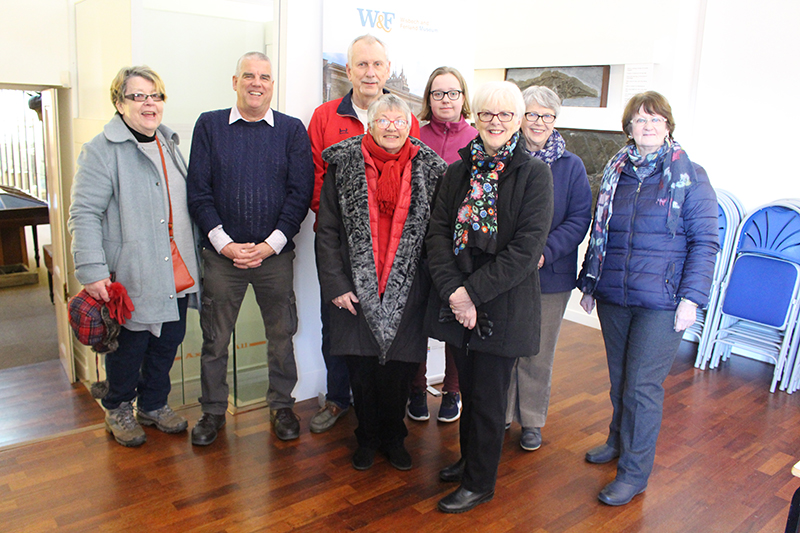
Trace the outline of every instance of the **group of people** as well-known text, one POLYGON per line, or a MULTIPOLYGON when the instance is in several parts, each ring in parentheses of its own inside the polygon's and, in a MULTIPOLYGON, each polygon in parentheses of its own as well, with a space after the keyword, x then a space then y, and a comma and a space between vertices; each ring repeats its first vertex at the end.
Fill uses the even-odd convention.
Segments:
POLYGON ((576 282, 587 313, 597 304, 608 357, 613 413, 607 442, 585 454, 591 464, 619 459, 616 478, 598 494, 603 503, 621 506, 646 489, 661 421, 664 382, 684 330, 693 322, 696 308, 706 303, 717 248, 716 201, 704 171, 692 164, 672 136, 675 125, 667 100, 653 91, 635 96, 626 106, 622 126, 631 141, 611 159, 604 172, 582 273, 577 277, 578 248, 592 221, 592 195, 584 167, 555 128, 562 102, 552 89, 533 86, 522 92, 511 82, 485 83, 470 102, 463 76, 450 66, 434 70, 426 86, 420 124, 404 100, 384 89, 391 67, 383 42, 368 34, 352 41, 347 53, 348 95, 318 106, 306 130, 301 121, 270 108, 274 84, 270 59, 255 51, 240 57, 232 81, 238 99, 232 108, 203 113, 196 122, 188 167, 178 149, 178 136, 161 122, 166 93, 162 79, 148 67, 123 68, 112 83, 111 98, 117 112, 101 133, 83 147, 74 181, 69 223, 77 278, 95 300, 109 301, 107 287, 115 280, 125 285, 134 308, 105 364, 110 389, 102 400, 108 432, 123 446, 143 445, 145 424, 171 434, 187 430, 188 421, 168 406, 169 371, 185 332, 187 307, 199 308, 202 333, 200 418, 190 432, 192 445, 212 445, 226 421, 228 344, 247 288, 252 284, 268 340, 269 385, 266 396, 276 437, 295 440, 301 432, 292 394, 297 378, 292 338, 298 327, 293 280, 294 238, 310 207, 316 212, 315 249, 321 296, 322 352, 328 374, 325 403, 309 422, 312 433, 328 431, 352 406, 358 421, 352 467, 366 471, 380 452, 400 471, 412 468, 404 419, 427 420, 425 364, 429 336, 445 342, 446 367, 439 421, 459 421, 461 457, 439 472, 439 479, 459 486, 439 502, 440 511, 459 514, 493 498, 505 431, 515 419, 522 427, 520 446, 529 451, 540 448, 548 409, 554 354, 562 318, 576 282), (183 262, 195 283, 176 287, 175 269, 183 262))

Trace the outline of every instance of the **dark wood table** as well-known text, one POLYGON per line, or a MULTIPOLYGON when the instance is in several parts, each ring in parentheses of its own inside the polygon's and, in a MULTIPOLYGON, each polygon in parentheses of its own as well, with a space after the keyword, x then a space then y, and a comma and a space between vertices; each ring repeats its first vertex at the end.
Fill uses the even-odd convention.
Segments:
POLYGON ((40 257, 38 242, 38 235, 36 226, 40 224, 49 224, 48 204, 41 200, 13 187, 0 185, 0 266, 20 264, 27 265, 28 258, 24 230, 24 226, 32 226, 36 266, 39 267, 40 257))

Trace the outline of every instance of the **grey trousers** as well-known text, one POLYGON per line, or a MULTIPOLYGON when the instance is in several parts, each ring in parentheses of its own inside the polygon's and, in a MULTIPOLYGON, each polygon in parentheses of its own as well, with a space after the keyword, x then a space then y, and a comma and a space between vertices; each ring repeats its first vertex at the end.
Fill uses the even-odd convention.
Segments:
POLYGON ((641 487, 646 486, 653 467, 657 441, 662 419, 664 395, 663 383, 668 375, 674 361, 683 336, 683 332, 675 332, 673 327, 675 312, 667 310, 653 310, 635 307, 624 307, 597 302, 597 310, 606 349, 611 386, 610 395, 613 411, 607 444, 620 450, 616 479, 623 482, 641 487))
POLYGON ((541 294, 541 327, 540 350, 537 356, 519 358, 512 372, 510 385, 508 391, 508 404, 505 420, 507 424, 516 419, 523 428, 544 428, 549 407, 552 371, 556 346, 564 313, 572 291, 556 293, 541 294))
POLYGON ((228 403, 227 367, 228 363, 228 346, 248 285, 252 285, 266 331, 269 383, 266 398, 271 409, 290 408, 294 405, 293 390, 297 382, 297 371, 292 339, 297 329, 297 315, 295 297, 293 290, 293 268, 294 250, 271 256, 256 269, 240 269, 234 266, 232 261, 212 250, 204 249, 202 253, 204 269, 202 308, 200 317, 203 340, 201 355, 201 387, 202 395, 199 399, 203 412, 220 415, 225 413, 228 403))

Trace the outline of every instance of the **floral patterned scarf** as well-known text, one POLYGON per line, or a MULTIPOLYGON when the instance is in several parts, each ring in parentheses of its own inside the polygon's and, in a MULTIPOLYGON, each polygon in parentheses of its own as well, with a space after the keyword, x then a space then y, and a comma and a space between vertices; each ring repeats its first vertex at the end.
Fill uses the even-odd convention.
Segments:
POLYGON ((482 141, 479 137, 472 141, 470 148, 472 164, 469 190, 457 214, 454 233, 454 252, 456 256, 466 248, 471 247, 493 255, 496 251, 497 221, 496 209, 498 178, 505 168, 519 140, 519 130, 509 140, 494 156, 489 156, 485 151, 482 141))
POLYGON ((678 143, 668 137, 658 151, 642 157, 635 145, 627 145, 611 158, 605 168, 599 190, 596 209, 581 279, 579 285, 583 293, 592 294, 600 278, 608 237, 608 225, 612 214, 613 200, 621 172, 626 163, 630 161, 640 182, 657 172, 661 167, 663 170, 657 201, 661 205, 668 205, 666 228, 674 238, 676 233, 685 196, 686 188, 696 181, 696 175, 690 160, 678 143))
POLYGON ((551 167, 554 162, 561 157, 562 157, 565 150, 565 141, 558 131, 554 129, 550 136, 547 140, 542 150, 534 151, 527 151, 533 157, 541 160, 551 167))

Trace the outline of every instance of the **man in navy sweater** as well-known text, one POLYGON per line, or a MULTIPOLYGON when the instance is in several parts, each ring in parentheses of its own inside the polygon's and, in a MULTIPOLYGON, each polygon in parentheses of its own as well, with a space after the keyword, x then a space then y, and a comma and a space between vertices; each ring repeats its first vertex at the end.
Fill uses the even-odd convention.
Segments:
POLYGON ((192 444, 210 445, 224 425, 228 399, 227 371, 228 345, 248 285, 252 285, 260 308, 268 342, 269 387, 267 393, 271 421, 278 439, 289 440, 299 437, 299 420, 293 411, 294 401, 292 393, 298 379, 292 338, 298 326, 293 283, 294 238, 309 208, 314 184, 314 172, 309 138, 301 121, 271 109, 270 104, 274 85, 269 58, 260 52, 249 52, 239 59, 233 81, 238 103, 232 108, 202 113, 194 128, 187 186, 190 214, 204 237, 202 254, 204 270, 201 324, 203 339, 201 358, 202 415, 192 431, 192 444))

